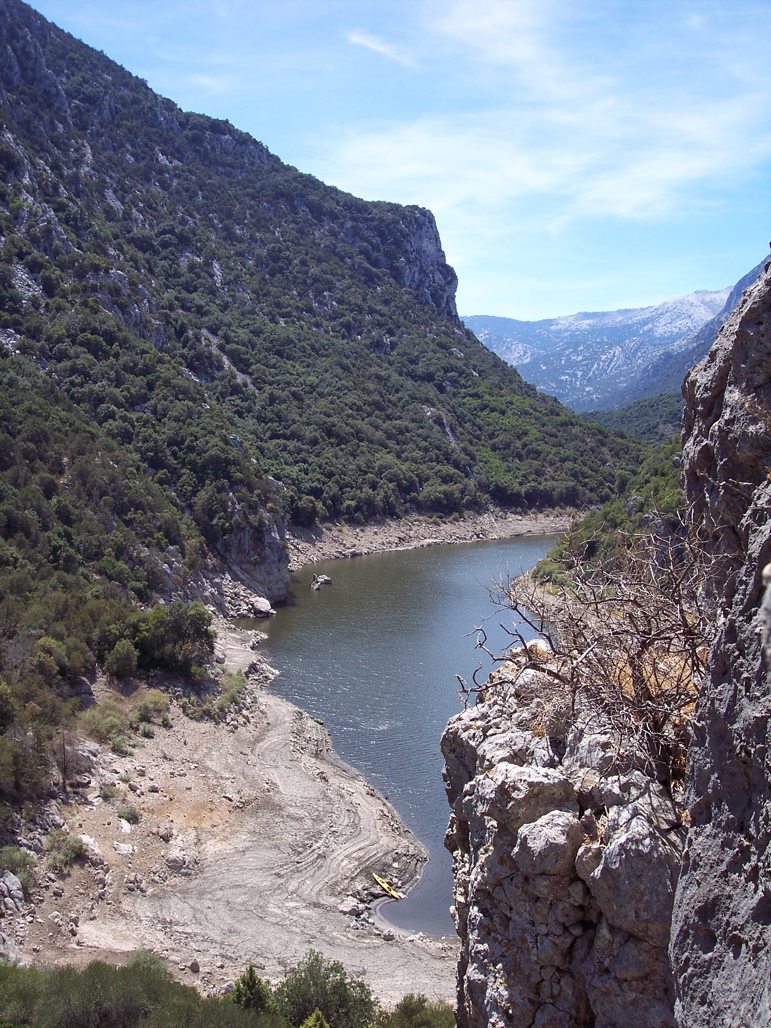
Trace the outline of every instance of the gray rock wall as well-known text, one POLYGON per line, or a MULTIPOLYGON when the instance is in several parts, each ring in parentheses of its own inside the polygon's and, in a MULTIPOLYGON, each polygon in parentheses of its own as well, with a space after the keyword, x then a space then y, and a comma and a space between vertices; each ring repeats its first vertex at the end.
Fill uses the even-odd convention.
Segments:
POLYGON ((273 602, 281 602, 287 598, 290 587, 290 577, 284 524, 282 520, 264 513, 261 529, 244 528, 234 532, 219 546, 218 551, 228 569, 251 590, 273 602))
POLYGON ((551 682, 538 671, 517 676, 516 655, 493 676, 478 705, 450 721, 442 742, 452 814, 446 842, 454 858, 455 918, 461 943, 458 977, 458 1021, 462 1028, 577 1025, 703 1028, 758 1028, 771 1024, 771 408, 771 266, 732 312, 709 354, 685 381, 684 470, 687 498, 706 551, 706 593, 716 628, 707 676, 698 699, 684 808, 620 754, 616 741, 590 715, 556 716, 551 682))
POLYGON ((596 721, 555 716, 552 684, 544 673, 528 671, 519 676, 516 654, 494 674, 478 705, 451 719, 442 741, 451 818, 446 844, 453 854, 455 919, 461 943, 458 977, 458 1022, 463 1028, 527 1026, 644 1026, 654 1028, 673 1025, 674 992, 667 953, 672 902, 684 835, 678 808, 663 789, 618 754, 618 741, 600 730, 596 721))
POLYGON ((771 1025, 770 987, 771 981, 771 695, 769 639, 771 608, 767 567, 771 558, 771 273, 767 270, 730 316, 709 355, 691 371, 685 383, 684 465, 686 490, 696 520, 704 523, 711 570, 709 593, 715 605, 718 632, 710 656, 708 674, 698 702, 695 736, 689 755, 688 803, 691 819, 673 918, 671 953, 677 981, 677 1023, 685 1028, 771 1025))

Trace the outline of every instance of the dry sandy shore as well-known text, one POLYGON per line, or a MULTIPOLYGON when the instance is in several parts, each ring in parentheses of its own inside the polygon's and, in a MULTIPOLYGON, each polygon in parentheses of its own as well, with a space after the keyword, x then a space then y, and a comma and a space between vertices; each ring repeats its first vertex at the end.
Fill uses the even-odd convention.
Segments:
MULTIPOLYGON (((247 707, 227 725, 190 720, 173 707, 171 729, 160 729, 128 758, 102 752, 91 774, 91 786, 62 811, 70 831, 86 836, 98 856, 65 877, 46 876, 32 919, 20 918, 14 930, 24 962, 84 964, 94 959, 117 961, 141 947, 162 954, 177 977, 206 991, 220 990, 252 961, 266 976, 275 979, 313 947, 365 979, 382 1000, 390 1005, 410 990, 453 1001, 456 941, 398 935, 376 925, 369 906, 380 894, 371 877, 373 869, 401 885, 413 879, 425 855, 389 805, 359 775, 336 759, 324 727, 304 712, 255 684, 250 684, 247 707), (116 782, 142 816, 133 826, 117 818, 116 803, 99 799, 100 782, 116 782)), ((255 663, 250 635, 223 625, 218 647, 232 669, 255 663)))
MULTIPOLYGON (((264 688, 272 674, 256 650, 258 636, 218 623, 218 657, 229 670, 249 670, 246 705, 225 724, 190 720, 173 704, 171 727, 140 743, 130 757, 100 752, 86 788, 62 812, 71 831, 87 837, 96 857, 66 877, 45 876, 33 915, 21 916, 12 928, 25 962, 86 962, 97 958, 118 961, 134 948, 146 948, 163 955, 178 978, 209 992, 224 988, 251 961, 268 977, 275 978, 313 947, 365 979, 382 1001, 391 1005, 409 991, 454 1001, 457 942, 391 932, 371 914, 378 892, 370 873, 375 870, 400 886, 413 881, 425 855, 387 802, 358 774, 337 760, 323 725, 264 688), (117 817, 116 802, 99 799, 100 785, 114 782, 142 816, 133 826, 117 817)), ((293 568, 319 559, 433 543, 560 531, 568 520, 559 516, 535 519, 482 516, 444 526, 418 518, 355 529, 337 526, 290 541, 293 568)))
POLYGON ((522 515, 504 512, 476 514, 468 514, 453 522, 437 522, 432 519, 417 515, 399 519, 384 519, 362 526, 346 524, 331 524, 304 530, 295 528, 288 538, 290 570, 295 571, 305 565, 319 561, 399 549, 411 549, 429 545, 509 538, 524 535, 541 535, 565 532, 576 515, 569 513, 557 512, 522 515))

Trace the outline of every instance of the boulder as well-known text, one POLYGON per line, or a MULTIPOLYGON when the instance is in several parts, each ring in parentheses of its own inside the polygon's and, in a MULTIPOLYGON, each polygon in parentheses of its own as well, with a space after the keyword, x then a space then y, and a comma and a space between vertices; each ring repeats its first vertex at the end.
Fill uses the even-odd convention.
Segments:
POLYGON ((24 892, 20 880, 10 870, 4 870, 0 875, 0 910, 6 916, 11 916, 22 911, 25 906, 24 892))
POLYGON ((574 814, 561 810, 551 810, 535 821, 522 826, 519 831, 513 857, 515 863, 522 873, 530 875, 569 875, 573 870, 576 854, 583 836, 580 824, 574 814))

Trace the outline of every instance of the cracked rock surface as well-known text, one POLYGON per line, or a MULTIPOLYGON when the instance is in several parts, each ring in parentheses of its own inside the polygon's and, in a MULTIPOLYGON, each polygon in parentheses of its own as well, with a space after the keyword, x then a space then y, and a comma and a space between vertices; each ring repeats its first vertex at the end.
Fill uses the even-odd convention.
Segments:
POLYGON ((632 766, 618 774, 607 754, 618 751, 617 740, 599 731, 597 724, 565 723, 564 734, 547 737, 544 730, 551 687, 548 676, 532 669, 519 674, 517 652, 493 674, 477 705, 451 720, 442 741, 451 814, 446 844, 453 854, 455 918, 461 941, 458 975, 458 1023, 464 1028, 518 1026, 673 1026, 674 990, 667 952, 672 904, 684 835, 678 806, 663 787, 632 766))
POLYGON ((767 270, 737 306, 707 357, 692 370, 685 382, 686 410, 683 459, 687 497, 696 517, 703 520, 711 569, 710 591, 715 603, 718 629, 698 703, 694 739, 689 755, 688 802, 692 818, 676 900, 672 930, 672 958, 677 980, 677 1020, 684 1027, 771 1024, 771 758, 771 695, 769 637, 771 622, 771 479, 771 271, 767 270))

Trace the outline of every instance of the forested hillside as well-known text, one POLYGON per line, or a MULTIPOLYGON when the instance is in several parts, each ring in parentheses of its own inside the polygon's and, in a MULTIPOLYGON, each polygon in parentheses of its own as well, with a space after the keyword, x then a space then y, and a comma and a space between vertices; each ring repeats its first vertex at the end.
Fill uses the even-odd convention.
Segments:
POLYGON ((224 122, 184 113, 122 69, 41 19, 17 0, 7 0, 0 12, 0 36, 7 47, 0 71, 2 119, 2 288, 6 344, 31 357, 108 436, 134 451, 143 465, 209 535, 222 533, 234 511, 229 484, 255 466, 284 483, 283 506, 294 519, 400 513, 406 506, 448 512, 488 501, 521 506, 592 501, 612 488, 615 462, 629 460, 631 450, 540 397, 463 329, 454 312, 455 275, 445 262, 432 216, 424 210, 358 200, 284 165, 257 142, 224 122))
POLYGON ((591 411, 586 413, 585 417, 614 431, 622 432, 650 443, 659 443, 667 441, 680 433, 683 410, 683 399, 679 393, 665 393, 635 401, 617 410, 591 411))

